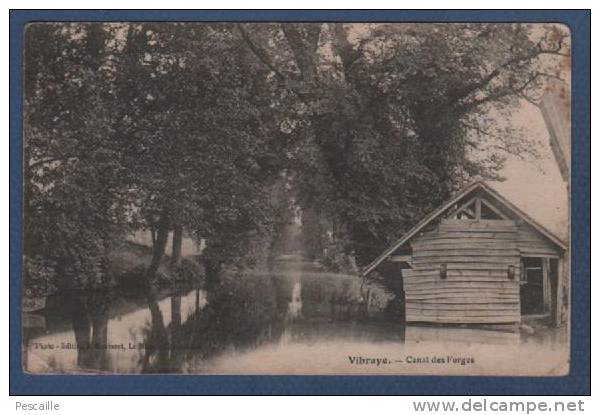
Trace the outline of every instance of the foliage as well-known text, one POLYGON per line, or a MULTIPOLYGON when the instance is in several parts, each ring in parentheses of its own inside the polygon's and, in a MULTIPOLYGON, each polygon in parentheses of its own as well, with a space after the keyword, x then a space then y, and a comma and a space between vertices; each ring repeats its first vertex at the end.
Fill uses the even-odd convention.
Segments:
POLYGON ((164 226, 183 225, 194 237, 207 239, 206 261, 219 264, 237 258, 247 251, 249 242, 270 231, 272 214, 269 203, 270 186, 277 180, 281 165, 283 147, 277 137, 269 129, 274 119, 266 117, 262 110, 269 104, 263 77, 244 62, 244 54, 234 36, 223 25, 141 24, 128 27, 127 43, 119 72, 123 79, 117 81, 124 113, 120 133, 127 144, 123 149, 131 187, 137 194, 138 209, 149 227, 155 226, 165 215, 164 226))
POLYGON ((32 256, 41 256, 55 267, 58 286, 91 286, 103 284, 107 249, 120 233, 124 223, 123 211, 119 202, 118 157, 118 150, 111 134, 112 105, 114 98, 104 86, 109 76, 101 62, 102 46, 105 42, 104 34, 97 26, 81 25, 34 24, 27 27, 25 39, 24 166, 25 187, 24 200, 26 215, 24 225, 25 253, 32 256))
POLYGON ((264 265, 299 206, 306 216, 304 237, 316 258, 333 242, 335 256, 356 255, 359 265, 369 261, 390 242, 467 181, 476 178, 496 179, 507 153, 535 155, 535 148, 503 120, 524 100, 536 101, 548 78, 557 78, 569 54, 568 34, 558 25, 500 24, 308 24, 84 23, 28 25, 25 36, 24 159, 25 253, 49 268, 59 287, 90 287, 106 284, 110 253, 130 230, 151 229, 155 240, 146 275, 161 271, 169 233, 174 231, 171 268, 186 275, 179 248, 183 234, 207 241, 203 257, 208 272, 219 272, 223 266, 256 267, 264 265))
POLYGON ((197 262, 192 259, 188 258, 183 258, 181 262, 173 272, 173 281, 192 282, 197 282, 201 280, 204 275, 204 270, 197 262))
POLYGON ((53 269, 53 264, 49 263, 43 258, 39 256, 34 257, 24 256, 23 261, 23 285, 25 287, 24 295, 27 297, 43 296, 52 293, 56 290, 55 280, 56 276, 53 269))
POLYGON ((393 239, 471 178, 497 179, 506 151, 518 154, 535 152, 519 133, 498 120, 515 108, 521 99, 533 100, 542 91, 544 79, 556 77, 568 53, 567 34, 558 26, 536 26, 520 24, 469 24, 435 25, 401 24, 358 26, 343 24, 281 24, 279 30, 271 26, 269 41, 260 42, 260 36, 253 36, 254 27, 241 28, 250 49, 255 50, 256 58, 273 71, 297 101, 289 113, 288 131, 297 141, 290 161, 296 180, 297 198, 304 210, 317 207, 326 218, 341 224, 348 254, 354 251, 362 264, 371 259, 393 239))

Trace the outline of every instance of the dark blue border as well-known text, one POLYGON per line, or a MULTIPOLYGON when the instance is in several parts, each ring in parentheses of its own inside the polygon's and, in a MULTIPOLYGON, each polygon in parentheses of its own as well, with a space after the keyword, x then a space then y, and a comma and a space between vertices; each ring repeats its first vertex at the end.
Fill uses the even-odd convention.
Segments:
POLYGON ((43 10, 43 11, 10 11, 10 317, 10 395, 246 395, 250 394, 319 395, 465 395, 587 395, 591 394, 590 373, 590 209, 590 12, 579 10, 495 10, 427 10, 367 10, 359 11, 341 10, 281 11, 277 10, 241 11, 160 11, 143 10, 101 11, 43 10), (571 28, 573 43, 573 89, 572 112, 573 127, 572 176, 572 253, 572 313, 571 370, 569 376, 544 378, 522 377, 303 376, 183 376, 121 375, 117 376, 31 375, 23 373, 21 366, 20 307, 22 179, 22 90, 22 37, 24 24, 33 21, 136 21, 142 21, 455 21, 507 21, 564 23, 571 28))

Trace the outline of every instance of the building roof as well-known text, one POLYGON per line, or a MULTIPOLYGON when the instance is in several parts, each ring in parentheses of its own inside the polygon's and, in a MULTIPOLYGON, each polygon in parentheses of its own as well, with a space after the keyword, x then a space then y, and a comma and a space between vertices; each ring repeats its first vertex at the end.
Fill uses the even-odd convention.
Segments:
POLYGON ((445 203, 425 217, 399 239, 395 242, 379 256, 362 270, 362 275, 364 276, 371 272, 382 262, 395 251, 448 209, 469 194, 477 190, 483 191, 497 201, 506 208, 522 219, 563 251, 567 251, 567 244, 533 219, 484 182, 479 180, 466 187, 445 203))

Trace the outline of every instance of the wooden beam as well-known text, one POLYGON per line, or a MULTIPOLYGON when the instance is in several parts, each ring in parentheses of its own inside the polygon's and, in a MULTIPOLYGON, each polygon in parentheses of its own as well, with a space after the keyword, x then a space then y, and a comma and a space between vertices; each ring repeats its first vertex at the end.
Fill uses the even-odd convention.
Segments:
POLYGON ((485 206, 491 210, 499 216, 504 219, 509 220, 509 218, 505 215, 498 209, 489 202, 484 199, 479 199, 485 206))
POLYGON ((519 248, 521 252, 521 258, 539 258, 556 259, 561 258, 559 254, 540 253, 534 252, 531 253, 527 252, 523 252, 523 248, 519 248))
POLYGON ((562 299, 563 295, 563 277, 564 259, 559 259, 557 266, 557 274, 556 279, 557 277, 556 292, 556 313, 554 317, 555 326, 560 327, 562 324, 562 311, 563 303, 562 299))
POLYGON ((551 287, 549 279, 549 258, 542 258, 541 263, 542 261, 542 274, 543 296, 543 308, 544 312, 550 311, 551 301, 551 287))
POLYGON ((474 197, 470 199, 465 203, 461 205, 457 208, 455 209, 448 215, 446 216, 450 217, 454 215, 456 215, 470 206, 476 199, 476 197, 474 197))
POLYGON ((464 214, 465 214, 470 217, 468 218, 470 219, 476 219, 476 213, 468 207, 466 207, 459 213, 464 214))
POLYGON ((397 255, 389 257, 389 261, 394 262, 404 262, 411 263, 412 261, 412 255, 397 255))
POLYGON ((482 202, 480 198, 476 198, 475 203, 475 218, 476 220, 480 220, 481 218, 481 204, 482 202))

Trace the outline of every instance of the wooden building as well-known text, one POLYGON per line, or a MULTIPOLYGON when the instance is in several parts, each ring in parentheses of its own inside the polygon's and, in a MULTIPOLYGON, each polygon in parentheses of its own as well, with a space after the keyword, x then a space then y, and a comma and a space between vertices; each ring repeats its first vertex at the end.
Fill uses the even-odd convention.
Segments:
POLYGON ((523 315, 550 317, 559 326, 562 320, 564 274, 563 265, 568 246, 482 181, 469 186, 422 220, 363 270, 365 276, 384 264, 395 263, 395 273, 402 281, 402 288, 405 298, 406 322, 447 323, 479 323, 484 324, 519 323, 523 315))

